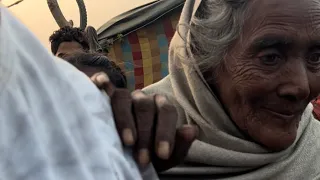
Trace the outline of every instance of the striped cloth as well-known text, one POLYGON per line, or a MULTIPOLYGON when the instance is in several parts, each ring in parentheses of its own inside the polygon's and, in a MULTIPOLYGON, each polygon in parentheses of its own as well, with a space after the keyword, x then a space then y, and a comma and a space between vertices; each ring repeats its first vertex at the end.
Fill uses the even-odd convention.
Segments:
POLYGON ((131 33, 126 36, 120 41, 116 41, 110 50, 108 56, 120 66, 126 74, 128 81, 128 87, 130 90, 141 89, 160 80, 168 74, 168 48, 171 40, 176 30, 176 28, 180 15, 180 9, 162 17, 149 25, 131 33))

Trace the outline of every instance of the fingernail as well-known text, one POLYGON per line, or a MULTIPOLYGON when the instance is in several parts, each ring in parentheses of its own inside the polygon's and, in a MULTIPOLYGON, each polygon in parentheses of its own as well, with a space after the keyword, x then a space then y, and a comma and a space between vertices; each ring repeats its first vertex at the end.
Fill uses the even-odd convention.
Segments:
POLYGON ((138 158, 140 165, 144 166, 148 164, 150 160, 149 156, 149 152, 148 149, 141 149, 139 152, 139 156, 138 158))
POLYGON ((108 76, 104 74, 101 74, 97 76, 97 81, 100 82, 109 82, 109 77, 108 76))
POLYGON ((132 131, 130 130, 132 129, 127 129, 129 128, 125 129, 124 129, 122 133, 122 137, 125 145, 126 145, 130 146, 134 144, 134 140, 132 131))
POLYGON ((165 141, 160 141, 162 142, 159 142, 158 150, 158 154, 159 158, 164 159, 169 159, 169 155, 170 147, 169 142, 165 141))

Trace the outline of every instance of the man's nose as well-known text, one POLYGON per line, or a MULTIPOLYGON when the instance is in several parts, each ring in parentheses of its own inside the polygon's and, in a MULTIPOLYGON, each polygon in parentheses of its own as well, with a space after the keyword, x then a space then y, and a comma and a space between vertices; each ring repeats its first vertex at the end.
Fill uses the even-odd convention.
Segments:
POLYGON ((307 70, 304 64, 301 61, 296 63, 291 63, 283 73, 281 78, 283 83, 280 86, 278 90, 278 95, 290 101, 298 101, 309 98, 310 90, 308 77, 307 70))

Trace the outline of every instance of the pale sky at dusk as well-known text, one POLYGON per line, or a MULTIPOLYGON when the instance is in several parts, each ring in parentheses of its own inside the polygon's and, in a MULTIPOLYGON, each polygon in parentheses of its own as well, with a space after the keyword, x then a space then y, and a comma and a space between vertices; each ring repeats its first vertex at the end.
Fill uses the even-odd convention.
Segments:
MULTIPOLYGON (((47 47, 49 47, 48 37, 51 35, 54 30, 59 29, 53 18, 47 5, 47 0, 25 0, 18 5, 9 9, 42 41, 41 42, 47 47)), ((87 7, 88 15, 88 24, 93 26, 98 29, 102 24, 106 22, 113 17, 123 12, 138 6, 153 1, 151 0, 84 0, 87 7)), ((79 23, 79 15, 76 0, 58 0, 59 4, 61 8, 67 19, 67 20, 72 19, 77 27, 79 23)), ((2 4, 8 5, 17 1, 15 0, 2 0, 2 4)))

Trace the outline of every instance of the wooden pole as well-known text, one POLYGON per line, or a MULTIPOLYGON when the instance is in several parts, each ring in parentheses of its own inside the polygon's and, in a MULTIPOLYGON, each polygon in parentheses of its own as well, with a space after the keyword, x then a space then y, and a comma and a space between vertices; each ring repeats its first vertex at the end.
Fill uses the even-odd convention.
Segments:
POLYGON ((9 8, 13 6, 17 5, 25 0, 19 0, 14 3, 6 7, 9 8))

